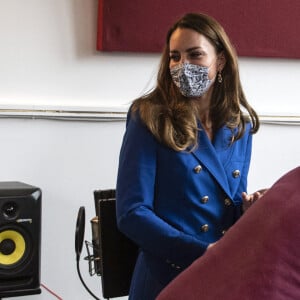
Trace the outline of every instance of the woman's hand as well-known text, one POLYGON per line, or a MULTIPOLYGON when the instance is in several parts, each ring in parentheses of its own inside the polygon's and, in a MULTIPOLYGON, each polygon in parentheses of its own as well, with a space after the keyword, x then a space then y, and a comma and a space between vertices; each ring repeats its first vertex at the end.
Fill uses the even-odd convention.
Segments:
POLYGON ((248 194, 245 192, 242 193, 243 205, 243 211, 245 211, 254 203, 259 199, 266 193, 268 189, 261 189, 252 194, 248 194))

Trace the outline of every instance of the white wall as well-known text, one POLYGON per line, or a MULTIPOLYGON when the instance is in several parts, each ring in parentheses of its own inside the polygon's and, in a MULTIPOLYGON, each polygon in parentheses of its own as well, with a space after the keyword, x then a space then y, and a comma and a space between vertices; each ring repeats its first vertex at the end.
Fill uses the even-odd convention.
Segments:
MULTIPOLYGON (((159 54, 100 53, 96 51, 97 0, 27 0, 25 4, 17 0, 0 0, 0 35, 1 39, 0 56, 0 105, 41 107, 42 106, 70 106, 91 107, 125 105, 140 94, 152 84, 159 59, 159 54)), ((246 93, 252 104, 261 112, 300 113, 300 103, 297 89, 300 76, 300 60, 240 58, 241 75, 246 93)))
MULTIPOLYGON (((97 0, 28 0, 23 3, 17 0, 0 0, 0 108, 24 108, 35 109, 47 107, 60 107, 84 110, 92 108, 98 110, 107 107, 126 110, 128 103, 152 85, 155 71, 159 61, 159 54, 102 53, 96 52, 96 26, 97 0)), ((40 187, 43 193, 42 238, 42 282, 65 300, 76 300, 91 299, 81 284, 76 272, 74 243, 75 225, 78 210, 81 205, 86 206, 86 239, 91 240, 89 221, 94 215, 93 189, 114 187, 116 178, 118 154, 125 125, 123 121, 117 122, 65 121, 59 120, 0 118, 1 145, 0 152, 0 181, 21 181, 40 187)), ((298 87, 300 76, 300 61, 295 60, 242 58, 240 62, 242 80, 246 93, 250 101, 260 114, 268 114, 293 116, 299 125, 300 105, 298 87)), ((249 190, 251 191, 271 184, 287 171, 299 165, 300 157, 299 126, 275 125, 264 124, 254 140, 253 158, 249 178, 249 190)), ((100 278, 89 277, 86 262, 82 260, 81 267, 84 278, 94 293, 101 296, 100 278)), ((15 299, 56 299, 44 289, 41 295, 21 297, 15 299)), ((87 253, 83 249, 83 257, 87 253)))
MULTIPOLYGON (((40 187, 42 191, 42 261, 41 282, 65 299, 76 300, 89 299, 89 296, 82 286, 76 273, 75 254, 75 228, 78 210, 81 205, 86 207, 86 239, 91 241, 91 232, 90 219, 95 216, 93 193, 95 189, 106 189, 114 187, 117 168, 118 155, 124 126, 124 122, 85 122, 9 119, 0 119, 1 142, 0 159, 1 170, 0 181, 20 181, 40 187)), ((87 253, 84 247, 82 253, 81 268, 83 276, 90 287, 97 295, 101 296, 101 288, 100 277, 90 277, 87 272, 88 268, 87 262, 82 259, 87 253)), ((29 299, 55 299, 42 288, 42 294, 37 296, 30 296, 29 299)))
POLYGON ((0 57, 0 79, 1 85, 0 104, 33 106, 38 107, 45 105, 64 106, 108 106, 126 104, 141 93, 151 78, 151 73, 157 65, 157 55, 150 54, 140 55, 113 53, 101 53, 96 51, 97 0, 29 0, 24 4, 17 0, 0 0, 0 34, 1 38, 0 57))

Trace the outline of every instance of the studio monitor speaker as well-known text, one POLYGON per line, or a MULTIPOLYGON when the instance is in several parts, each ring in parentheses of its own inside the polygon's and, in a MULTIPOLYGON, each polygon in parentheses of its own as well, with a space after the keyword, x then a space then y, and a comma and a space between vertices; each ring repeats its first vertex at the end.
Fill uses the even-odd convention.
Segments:
POLYGON ((40 265, 41 231, 41 202, 42 194, 39 188, 20 182, 0 182, 0 298, 36 294, 41 293, 40 284, 40 265))

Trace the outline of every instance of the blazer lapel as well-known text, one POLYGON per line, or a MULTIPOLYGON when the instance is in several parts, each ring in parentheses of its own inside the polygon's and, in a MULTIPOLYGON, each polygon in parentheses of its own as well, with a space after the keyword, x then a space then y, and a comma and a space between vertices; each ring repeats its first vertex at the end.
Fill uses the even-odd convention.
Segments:
MULTIPOLYGON (((203 129, 201 128, 198 134, 199 136, 199 147, 191 153, 200 161, 202 165, 206 167, 212 175, 220 185, 228 196, 231 196, 231 192, 229 186, 228 179, 226 174, 222 163, 216 150, 203 129)), ((221 134, 222 137, 218 137, 223 139, 223 135, 221 134)), ((223 127, 219 130, 223 131, 223 127)))

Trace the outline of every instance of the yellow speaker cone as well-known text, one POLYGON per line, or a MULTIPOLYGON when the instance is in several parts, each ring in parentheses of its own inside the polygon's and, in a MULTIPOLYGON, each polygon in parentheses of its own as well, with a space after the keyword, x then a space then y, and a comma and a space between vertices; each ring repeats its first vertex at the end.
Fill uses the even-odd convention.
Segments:
POLYGON ((0 253, 0 264, 5 265, 11 265, 17 263, 23 256, 25 252, 26 244, 24 237, 18 232, 13 230, 6 230, 1 232, 0 233, 0 249, 2 249, 0 253))

